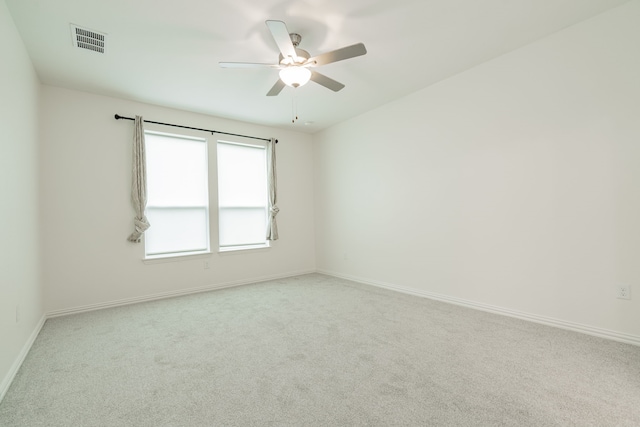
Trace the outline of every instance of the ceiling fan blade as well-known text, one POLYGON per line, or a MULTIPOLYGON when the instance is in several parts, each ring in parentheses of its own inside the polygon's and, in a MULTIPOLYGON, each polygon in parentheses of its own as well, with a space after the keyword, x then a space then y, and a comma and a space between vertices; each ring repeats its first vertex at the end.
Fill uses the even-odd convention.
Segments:
POLYGON ((284 22, 275 20, 267 20, 265 22, 269 29, 280 51, 285 58, 289 57, 296 58, 297 56, 296 52, 290 37, 289 32, 284 22))
POLYGON ((307 64, 311 64, 315 66, 319 66, 363 55, 367 53, 367 51, 363 43, 359 43, 342 48, 313 57, 306 61, 307 64))
POLYGON ((281 66, 277 64, 255 63, 233 62, 219 62, 219 66, 222 68, 281 68, 281 66))
POLYGON ((339 91, 345 87, 345 85, 334 80, 324 75, 314 71, 313 70, 310 79, 311 80, 335 92, 339 91))
POLYGON ((286 85, 285 84, 282 80, 278 79, 274 85, 267 94, 267 96, 277 96, 282 90, 286 85))

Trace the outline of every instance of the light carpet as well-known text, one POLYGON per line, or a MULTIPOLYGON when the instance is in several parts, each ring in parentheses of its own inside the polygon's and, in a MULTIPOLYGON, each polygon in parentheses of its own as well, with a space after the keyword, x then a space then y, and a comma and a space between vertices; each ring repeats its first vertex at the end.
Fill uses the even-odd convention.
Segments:
POLYGON ((97 311, 48 320, 0 406, 0 426, 477 426, 640 426, 640 347, 616 342, 355 283, 318 274, 313 274, 187 296, 97 311))

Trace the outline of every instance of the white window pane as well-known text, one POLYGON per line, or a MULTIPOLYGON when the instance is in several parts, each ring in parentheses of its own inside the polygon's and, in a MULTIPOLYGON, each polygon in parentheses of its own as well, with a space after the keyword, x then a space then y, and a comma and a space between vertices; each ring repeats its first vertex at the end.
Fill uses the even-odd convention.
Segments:
POLYGON ((206 141, 185 139, 155 134, 146 134, 147 179, 148 187, 148 205, 165 206, 183 206, 208 205, 207 176, 207 146, 206 141))
POLYGON ((235 246, 264 243, 266 240, 266 212, 265 208, 220 208, 219 212, 220 246, 235 246))
POLYGON ((219 206, 223 207, 238 206, 265 206, 267 201, 266 149, 259 147, 252 147, 222 143, 218 143, 219 206))
POLYGON ((145 246, 147 255, 162 254, 193 251, 208 250, 208 219, 207 208, 202 207, 194 208, 148 208, 146 214, 151 226, 145 233, 145 246))
POLYGON ((267 181, 266 160, 266 150, 262 147, 257 147, 226 143, 218 143, 219 231, 220 247, 242 246, 247 245, 262 244, 266 242, 267 181))

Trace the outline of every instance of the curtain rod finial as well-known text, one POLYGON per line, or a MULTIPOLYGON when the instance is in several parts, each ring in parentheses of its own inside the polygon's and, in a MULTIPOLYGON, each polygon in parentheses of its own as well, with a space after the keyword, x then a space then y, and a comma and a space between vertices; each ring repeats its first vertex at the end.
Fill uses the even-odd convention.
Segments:
POLYGON ((116 120, 120 119, 121 117, 122 116, 118 116, 120 115, 116 113, 114 116, 116 120))

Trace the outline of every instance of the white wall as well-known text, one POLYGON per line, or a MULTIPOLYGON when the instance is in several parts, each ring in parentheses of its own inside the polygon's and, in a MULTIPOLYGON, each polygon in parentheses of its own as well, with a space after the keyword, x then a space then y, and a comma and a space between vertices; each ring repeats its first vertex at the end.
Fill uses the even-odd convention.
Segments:
POLYGON ((39 263, 38 186, 38 110, 39 82, 4 1, 0 2, 0 136, 0 196, 1 200, 0 215, 0 400, 17 368, 16 362, 29 344, 31 335, 37 328, 43 315, 42 294, 39 263), (19 312, 19 322, 16 321, 16 306, 19 312))
MULTIPOLYGON (((42 203, 44 218, 43 240, 44 254, 43 268, 47 312, 65 312, 88 306, 227 284, 313 271, 315 267, 313 216, 313 173, 311 136, 300 133, 280 130, 65 89, 43 86, 41 111, 43 196, 42 203), (114 120, 114 113, 130 117, 141 115, 151 120, 257 136, 278 138, 277 154, 280 213, 277 218, 281 238, 268 250, 209 256, 210 268, 204 270, 202 258, 163 263, 143 264, 143 244, 134 244, 125 240, 132 230, 134 212, 130 202, 132 121, 114 120)), ((215 156, 210 164, 210 187, 214 202, 217 198, 215 156)), ((212 247, 217 248, 217 215, 214 204, 212 208, 212 247)), ((215 138, 205 133, 195 133, 211 140, 210 157, 215 155, 215 138)), ((163 132, 176 132, 175 128, 155 127, 163 132)))
POLYGON ((400 287, 418 293, 439 295, 510 310, 632 335, 640 342, 640 77, 640 2, 635 1, 477 67, 407 97, 350 120, 314 136, 317 260, 319 270, 374 283, 400 287), (620 282, 632 285, 633 300, 617 300, 614 286, 620 282))

